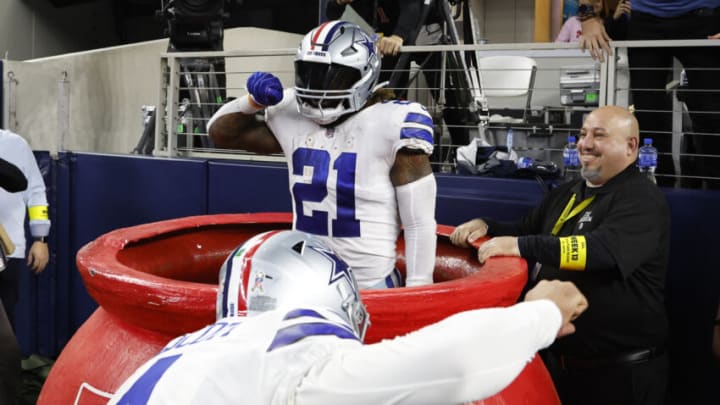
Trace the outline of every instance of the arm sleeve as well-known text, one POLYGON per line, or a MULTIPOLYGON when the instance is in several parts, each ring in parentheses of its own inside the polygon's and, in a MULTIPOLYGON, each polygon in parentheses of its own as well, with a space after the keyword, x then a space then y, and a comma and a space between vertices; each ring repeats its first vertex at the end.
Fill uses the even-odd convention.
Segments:
POLYGON ((561 313, 555 304, 547 299, 517 304, 508 308, 481 309, 459 313, 403 337, 334 353, 327 361, 312 367, 296 390, 296 405, 316 403, 341 403, 346 405, 388 403, 405 405, 459 403, 482 399, 496 394, 513 381, 538 350, 551 345, 562 323, 561 313))
POLYGON ((430 174, 416 181, 397 187, 396 192, 399 213, 404 229, 406 267, 406 276, 405 285, 409 287, 423 285, 432 284, 435 260, 436 244, 436 227, 435 215, 436 183, 434 175, 430 174))
MULTIPOLYGON (((590 272, 619 271, 623 277, 627 277, 635 269, 655 255, 663 235, 667 234, 669 226, 669 213, 662 194, 658 193, 651 198, 645 199, 621 196, 614 201, 607 215, 599 226, 588 233, 574 236, 584 237, 586 256, 584 269, 576 269, 590 272)), ((534 257, 538 262, 564 269, 561 265, 561 238, 548 235, 532 235, 519 238, 518 243, 522 257, 534 257)))
MULTIPOLYGON (((540 263, 550 265, 562 269, 560 261, 561 251, 560 238, 549 235, 530 235, 518 237, 518 246, 522 257, 527 258, 532 258, 540 263)), ((585 270, 618 269, 611 253, 604 244, 593 242, 593 235, 584 235, 587 246, 587 264, 585 270)))
POLYGON ((24 153, 24 161, 28 162, 25 168, 25 172, 28 182, 28 187, 23 193, 24 200, 29 212, 29 222, 30 232, 33 237, 44 237, 49 235, 50 228, 51 224, 48 218, 48 206, 45 183, 32 151, 28 145, 24 153))
POLYGON ((18 167, 7 161, 1 158, 0 159, 0 187, 9 192, 17 192, 25 190, 28 184, 26 177, 18 167))

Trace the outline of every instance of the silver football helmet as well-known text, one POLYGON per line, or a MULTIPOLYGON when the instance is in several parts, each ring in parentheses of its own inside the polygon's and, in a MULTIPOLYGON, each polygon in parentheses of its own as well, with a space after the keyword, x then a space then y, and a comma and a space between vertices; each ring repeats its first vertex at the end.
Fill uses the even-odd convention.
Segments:
POLYGON ((304 116, 322 125, 330 124, 343 115, 360 110, 374 91, 380 72, 380 59, 375 40, 357 25, 343 21, 329 21, 310 31, 303 39, 298 49, 295 59, 295 91, 299 112, 304 116))
POLYGON ((298 231, 278 230, 259 234, 242 244, 231 253, 221 267, 216 309, 216 319, 242 314, 242 302, 246 304, 248 316, 279 308, 296 309, 311 307, 321 307, 333 312, 347 322, 359 339, 363 339, 370 320, 361 300, 357 284, 350 267, 321 242, 310 235, 298 231))

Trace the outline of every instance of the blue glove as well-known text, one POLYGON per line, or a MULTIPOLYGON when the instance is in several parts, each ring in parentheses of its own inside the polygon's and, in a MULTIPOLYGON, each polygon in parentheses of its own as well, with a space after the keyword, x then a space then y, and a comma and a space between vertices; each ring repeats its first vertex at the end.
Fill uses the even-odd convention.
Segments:
POLYGON ((279 79, 271 73, 261 72, 255 72, 247 79, 247 89, 257 103, 261 104, 264 106, 270 106, 278 104, 283 99, 283 88, 279 79))

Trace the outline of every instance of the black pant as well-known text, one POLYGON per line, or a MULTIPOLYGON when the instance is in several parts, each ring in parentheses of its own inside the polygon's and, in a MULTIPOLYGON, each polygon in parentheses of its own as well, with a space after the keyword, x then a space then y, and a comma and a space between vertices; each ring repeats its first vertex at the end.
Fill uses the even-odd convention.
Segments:
MULTIPOLYGON (((629 57, 632 97, 643 138, 651 136, 660 154, 657 169, 658 174, 675 174, 671 153, 672 139, 672 98, 664 91, 672 71, 673 57, 677 58, 686 70, 689 90, 683 96, 690 112, 694 133, 686 136, 692 151, 698 154, 720 155, 720 69, 720 48, 669 48, 629 48, 629 57)), ((672 18, 659 18, 646 13, 632 11, 627 40, 703 39, 720 31, 720 9, 691 13, 672 18)), ((700 157, 681 159, 682 174, 691 176, 720 177, 720 157, 700 157)), ((658 185, 671 186, 675 179, 658 176, 658 185)), ((708 188, 720 188, 720 179, 705 181, 708 188)), ((699 186, 698 182, 691 181, 688 186, 699 186)))
POLYGON ((550 353, 543 353, 543 358, 552 377, 563 405, 661 405, 665 404, 666 389, 669 369, 667 355, 664 353, 646 361, 637 363, 629 363, 581 370, 563 369, 557 357, 550 353))
POLYGON ((25 267, 24 259, 14 258, 8 258, 6 269, 0 272, 0 300, 4 306, 7 317, 11 325, 14 325, 14 310, 19 298, 18 294, 20 281, 19 279, 21 270, 25 267))
POLYGON ((6 405, 12 405, 16 403, 16 398, 21 376, 21 353, 11 326, 1 302, 0 303, 0 404, 6 405))

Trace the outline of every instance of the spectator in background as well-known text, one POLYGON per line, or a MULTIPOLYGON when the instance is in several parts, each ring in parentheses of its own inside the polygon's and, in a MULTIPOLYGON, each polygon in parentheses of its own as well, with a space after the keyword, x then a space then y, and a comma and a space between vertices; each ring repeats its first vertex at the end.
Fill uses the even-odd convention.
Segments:
MULTIPOLYGON (((630 0, 620 0, 613 9, 605 2, 599 2, 595 3, 596 13, 601 16, 604 16, 604 25, 606 30, 611 37, 616 40, 620 40, 625 39, 627 32, 627 26, 631 10, 631 5, 630 0)), ((577 16, 570 16, 563 25, 555 41, 556 42, 579 42, 582 35, 582 24, 580 20, 577 16)))
MULTIPOLYGON (((636 109, 636 115, 644 132, 643 137, 651 137, 659 152, 657 173, 674 175, 675 171, 672 156, 672 99, 666 95, 665 88, 673 68, 673 58, 677 58, 686 71, 689 90, 684 96, 692 122, 693 133, 685 135, 688 141, 688 152, 706 156, 696 156, 693 161, 683 161, 682 175, 712 177, 704 182, 706 187, 716 189, 720 188, 720 119, 720 83, 718 79, 720 64, 720 48, 680 47, 629 48, 630 81, 632 90, 632 101, 636 109)), ((629 22, 627 40, 716 39, 720 38, 720 0, 632 0, 632 16, 629 22)), ((593 7, 598 0, 580 0, 578 16, 582 21, 583 36, 580 45, 583 50, 588 50, 595 59, 602 60, 611 52, 608 41, 615 38, 606 29, 593 7)), ((671 186, 676 182, 673 177, 657 176, 658 185, 671 186)), ((696 187, 701 186, 700 181, 688 179, 685 185, 696 187)))
POLYGON ((0 272, 0 298, 4 306, 11 324, 13 324, 15 305, 19 297, 19 282, 20 272, 27 266, 36 274, 40 274, 47 266, 49 259, 49 253, 47 239, 50 229, 50 221, 48 217, 48 207, 45 184, 31 148, 21 136, 6 130, 0 130, 0 156, 18 167, 23 173, 27 179, 28 185, 27 190, 20 193, 10 193, 4 190, 0 190, 0 222, 5 228, 16 248, 14 253, 9 256, 6 269, 0 272), (29 218, 29 225, 32 242, 26 256, 26 242, 25 227, 26 211, 29 218))
MULTIPOLYGON (((420 66, 432 95, 435 100, 439 100, 439 90, 441 83, 441 54, 437 52, 423 53, 411 53, 405 65, 397 66, 400 59, 399 53, 403 45, 415 45, 418 40, 423 39, 421 45, 433 45, 449 43, 443 32, 444 15, 438 3, 434 2, 423 22, 423 0, 326 0, 326 16, 330 19, 339 19, 349 4, 379 35, 378 47, 382 55, 382 69, 378 83, 389 81, 396 69, 400 72, 397 86, 392 89, 398 97, 405 98, 410 76, 410 63, 414 61, 420 66)), ((468 144, 470 140, 469 126, 477 125, 478 119, 467 111, 472 98, 466 88, 472 84, 460 85, 465 80, 458 77, 461 72, 456 53, 448 53, 448 69, 445 94, 445 103, 442 114, 449 131, 452 145, 459 146, 468 144)), ((440 139, 435 139, 436 146, 431 161, 436 162, 444 162, 446 158, 455 159, 455 146, 441 152, 440 139)))
MULTIPOLYGON (((21 372, 21 353, 11 325, 1 301, 0 302, 0 404, 7 405, 15 405, 21 372)), ((27 180, 19 168, 0 157, 0 191, 14 193, 27 189, 27 180)), ((0 271, 6 266, 5 259, 6 243, 13 245, 11 241, 7 242, 3 240, 0 249, 3 249, 0 271)), ((2 228, 2 237, 5 238, 5 232, 2 228)))
POLYGON ((556 279, 573 282, 592 304, 576 324, 576 333, 551 345, 545 357, 563 405, 663 404, 668 375, 668 362, 665 350, 668 328, 664 298, 664 288, 668 263, 670 212, 663 193, 637 170, 635 164, 639 146, 638 123, 630 112, 617 106, 604 106, 593 111, 586 118, 581 129, 577 146, 582 165, 582 179, 561 184, 550 192, 529 214, 516 223, 503 223, 486 219, 475 219, 458 226, 450 236, 452 243, 466 247, 479 238, 488 235, 494 237, 480 245, 478 256, 481 263, 493 256, 521 256, 538 264, 531 274, 531 284, 540 280, 556 279))

